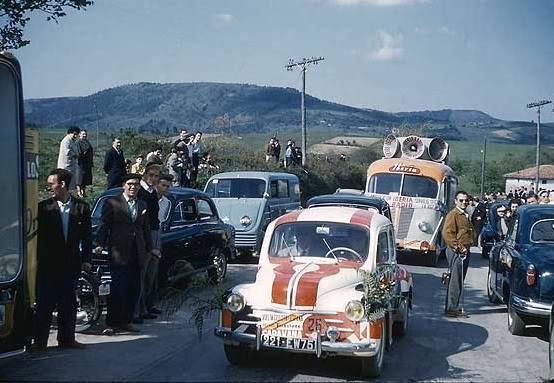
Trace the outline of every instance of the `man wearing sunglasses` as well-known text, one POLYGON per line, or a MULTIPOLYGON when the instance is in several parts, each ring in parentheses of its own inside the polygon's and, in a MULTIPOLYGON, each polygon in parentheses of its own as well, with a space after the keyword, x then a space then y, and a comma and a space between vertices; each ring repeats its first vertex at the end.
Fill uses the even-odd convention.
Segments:
POLYGON ((463 282, 467 273, 470 256, 470 247, 473 241, 473 228, 467 213, 466 209, 469 203, 469 198, 467 193, 463 191, 458 191, 456 195, 456 207, 449 212, 446 217, 442 233, 444 239, 447 245, 446 253, 449 266, 450 275, 447 292, 446 315, 452 317, 467 317, 463 310, 461 298, 463 289, 463 282))

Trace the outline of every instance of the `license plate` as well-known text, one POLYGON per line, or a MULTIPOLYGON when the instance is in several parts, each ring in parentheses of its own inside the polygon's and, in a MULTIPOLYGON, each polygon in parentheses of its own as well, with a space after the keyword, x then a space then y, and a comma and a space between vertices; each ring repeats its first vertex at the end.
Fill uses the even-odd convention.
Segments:
POLYGON ((261 336, 262 346, 266 347, 275 348, 287 349, 300 350, 316 350, 316 342, 314 339, 296 338, 292 338, 277 336, 262 334, 261 336))
POLYGON ((99 286, 99 295, 102 296, 109 295, 110 293, 110 284, 108 283, 104 283, 99 286))

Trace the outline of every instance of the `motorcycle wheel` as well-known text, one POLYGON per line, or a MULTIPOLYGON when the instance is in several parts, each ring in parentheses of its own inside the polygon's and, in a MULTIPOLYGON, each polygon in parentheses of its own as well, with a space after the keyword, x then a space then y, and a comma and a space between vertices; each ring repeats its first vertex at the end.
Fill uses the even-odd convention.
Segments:
POLYGON ((98 292, 98 286, 93 281, 93 276, 83 273, 77 282, 76 291, 77 305, 76 332, 83 332, 89 329, 92 325, 96 323, 100 317, 102 312, 98 292))

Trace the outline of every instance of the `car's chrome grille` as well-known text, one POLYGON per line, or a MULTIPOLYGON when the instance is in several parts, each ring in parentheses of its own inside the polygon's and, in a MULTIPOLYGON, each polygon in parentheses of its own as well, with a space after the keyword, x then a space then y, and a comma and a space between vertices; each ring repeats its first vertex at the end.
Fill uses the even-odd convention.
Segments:
POLYGON ((397 230, 396 235, 398 239, 405 239, 407 236, 414 212, 414 208, 400 208, 400 214, 399 221, 397 230))
POLYGON ((235 231, 235 246, 238 247, 256 247, 257 243, 257 234, 255 233, 250 234, 244 233, 242 233, 237 231, 236 233, 235 231))

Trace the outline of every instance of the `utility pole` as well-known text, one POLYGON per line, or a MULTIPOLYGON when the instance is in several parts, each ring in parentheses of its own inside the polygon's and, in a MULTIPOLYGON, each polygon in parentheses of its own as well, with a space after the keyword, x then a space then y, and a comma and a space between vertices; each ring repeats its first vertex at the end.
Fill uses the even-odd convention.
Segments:
POLYGON ((487 137, 485 136, 483 145, 483 149, 481 151, 482 155, 481 172, 480 196, 481 201, 485 200, 484 199, 484 191, 485 171, 486 150, 487 144, 487 137))
POLYGON ((540 110, 541 106, 546 105, 553 102, 550 100, 542 100, 540 101, 527 104, 527 108, 532 108, 536 107, 538 116, 537 120, 536 147, 536 169, 535 186, 534 190, 536 195, 538 193, 540 177, 539 175, 540 169, 540 110))
POLYGON ((94 102, 94 106, 96 117, 96 150, 98 150, 99 146, 99 119, 97 106, 96 102, 94 102))
POLYGON ((305 77, 307 66, 311 64, 318 64, 319 61, 323 61, 325 59, 322 57, 313 57, 309 59, 303 58, 301 62, 296 62, 292 59, 289 59, 289 63, 285 67, 288 71, 292 71, 296 67, 301 68, 302 74, 302 83, 301 106, 301 118, 302 140, 302 166, 305 166, 306 162, 307 149, 306 134, 306 119, 305 96, 305 77))

